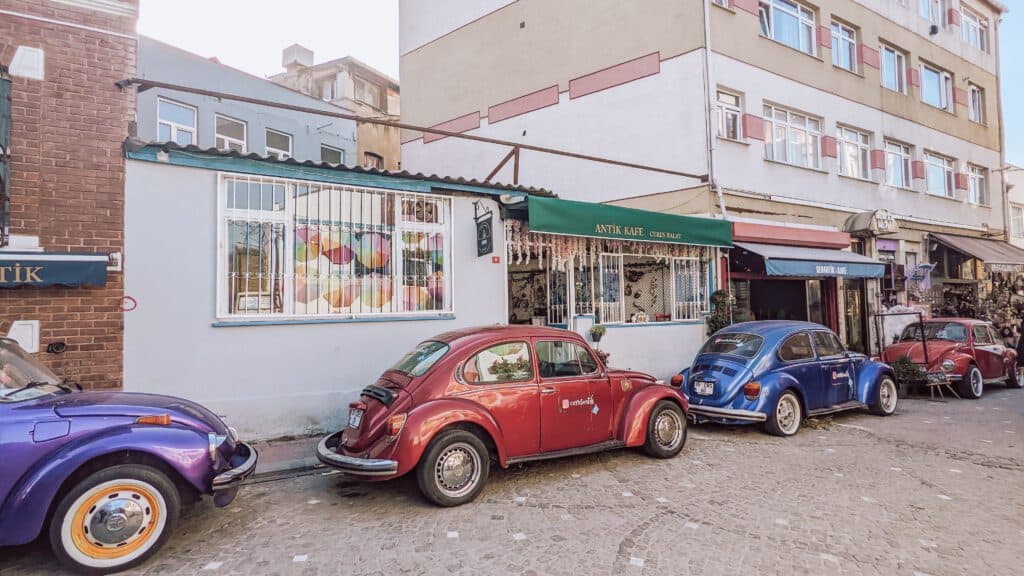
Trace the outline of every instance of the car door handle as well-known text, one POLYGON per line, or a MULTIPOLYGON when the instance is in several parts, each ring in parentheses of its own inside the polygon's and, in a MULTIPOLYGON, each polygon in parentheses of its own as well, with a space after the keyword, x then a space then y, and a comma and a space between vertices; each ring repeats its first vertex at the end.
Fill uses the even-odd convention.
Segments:
POLYGON ((541 389, 541 393, 544 394, 552 394, 556 392, 556 388, 552 387, 545 387, 541 389))

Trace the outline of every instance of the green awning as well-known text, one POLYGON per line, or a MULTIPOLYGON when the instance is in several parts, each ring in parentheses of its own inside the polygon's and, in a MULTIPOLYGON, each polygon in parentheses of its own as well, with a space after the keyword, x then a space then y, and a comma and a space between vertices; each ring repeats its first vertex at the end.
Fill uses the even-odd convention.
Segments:
POLYGON ((637 241, 727 247, 732 247, 732 225, 729 221, 698 217, 669 214, 609 205, 531 196, 528 200, 529 227, 532 232, 637 241))

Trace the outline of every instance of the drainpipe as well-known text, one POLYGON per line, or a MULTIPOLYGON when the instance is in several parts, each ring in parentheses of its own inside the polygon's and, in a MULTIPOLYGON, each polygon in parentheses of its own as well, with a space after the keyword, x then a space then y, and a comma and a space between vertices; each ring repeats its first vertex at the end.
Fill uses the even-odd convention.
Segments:
POLYGON ((995 61, 997 89, 996 93, 1000 143, 1000 163, 999 167, 1001 198, 1003 216, 1004 236, 1006 241, 1010 242, 1010 210, 1006 178, 1005 139, 1005 128, 1003 124, 1003 108, 1002 104, 999 35, 1000 24, 1002 23, 1002 16, 996 19, 993 29, 993 41, 995 61))
POLYGON ((718 201, 720 211, 723 218, 727 218, 727 212, 723 194, 716 175, 716 116, 715 112, 716 92, 716 85, 713 78, 711 43, 710 0, 703 0, 704 32, 704 71, 706 107, 705 113, 708 172, 708 181, 711 189, 715 191, 718 201))

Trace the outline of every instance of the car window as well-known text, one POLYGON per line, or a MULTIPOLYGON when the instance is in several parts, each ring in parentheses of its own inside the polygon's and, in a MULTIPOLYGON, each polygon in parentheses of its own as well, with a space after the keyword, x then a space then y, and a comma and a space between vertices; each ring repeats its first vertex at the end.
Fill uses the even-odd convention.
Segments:
POLYGON ((556 340, 552 341, 540 341, 535 344, 540 374, 542 378, 570 377, 596 373, 599 369, 597 362, 586 348, 576 343, 565 341, 556 340))
POLYGON ((449 351, 449 345, 442 342, 432 341, 425 341, 416 346, 414 349, 401 358, 391 369, 397 371, 408 374, 415 377, 421 376, 427 372, 435 363, 449 351))
POLYGON ((974 339, 976 344, 992 344, 993 341, 989 332, 985 325, 980 324, 973 326, 974 339))
POLYGON ((464 363, 461 372, 463 380, 469 383, 497 383, 527 381, 533 379, 533 370, 529 348, 526 342, 506 342, 488 348, 476 354, 464 363))
POLYGON ((810 359, 814 357, 810 336, 804 332, 800 332, 789 337, 780 345, 778 354, 780 359, 786 362, 810 359))
POLYGON ((1001 336, 994 326, 988 325, 988 329, 992 339, 992 343, 999 343, 1001 339, 1001 336))
POLYGON ((819 357, 828 357, 841 355, 844 351, 843 347, 836 337, 832 333, 824 331, 812 331, 815 346, 819 357))
POLYGON ((703 346, 698 354, 726 354, 740 356, 746 358, 752 358, 756 356, 763 343, 763 338, 757 335, 742 333, 719 333, 709 338, 703 346))
MULTIPOLYGON (((937 339, 958 342, 965 342, 967 339, 967 329, 964 325, 953 322, 928 322, 924 324, 925 337, 930 340, 937 339)), ((900 339, 902 341, 921 341, 921 324, 914 324, 907 327, 904 331, 900 339)))

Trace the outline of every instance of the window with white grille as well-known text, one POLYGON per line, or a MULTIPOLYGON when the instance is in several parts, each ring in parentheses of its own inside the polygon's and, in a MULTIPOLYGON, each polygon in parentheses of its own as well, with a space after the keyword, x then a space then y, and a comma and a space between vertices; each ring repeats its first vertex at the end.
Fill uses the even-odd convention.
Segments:
POLYGON ((598 323, 615 323, 624 321, 624 302, 622 293, 623 275, 623 258, 621 254, 600 254, 600 267, 598 323))
POLYGON ((979 166, 969 164, 967 172, 968 178, 968 198, 971 203, 983 205, 988 205, 989 201, 987 187, 987 170, 979 166))
POLYGON ((821 163, 820 153, 821 121, 816 118, 767 104, 764 108, 765 130, 765 144, 766 158, 777 161, 804 167, 819 168, 821 163))
POLYGON ((707 265, 698 258, 687 257, 689 258, 674 258, 672 263, 673 269, 673 320, 692 320, 701 319, 704 313, 709 310, 709 299, 707 293, 709 277, 707 265))
POLYGON ((870 135, 847 127, 840 126, 837 130, 839 173, 843 175, 855 178, 866 179, 870 178, 870 167, 869 163, 870 149, 870 135))
POLYGON ((428 315, 451 312, 451 198, 325 183, 227 175, 220 178, 220 232, 218 316, 227 318, 350 317, 401 315, 428 315))
POLYGON ((912 173, 911 168, 912 164, 912 154, 910 146, 898 142, 886 141, 885 145, 886 167, 886 182, 888 185, 902 188, 911 188, 911 183, 912 173))
POLYGON ((939 196, 950 197, 954 197, 954 162, 952 159, 935 154, 926 152, 924 156, 925 166, 926 185, 928 193, 939 196))

